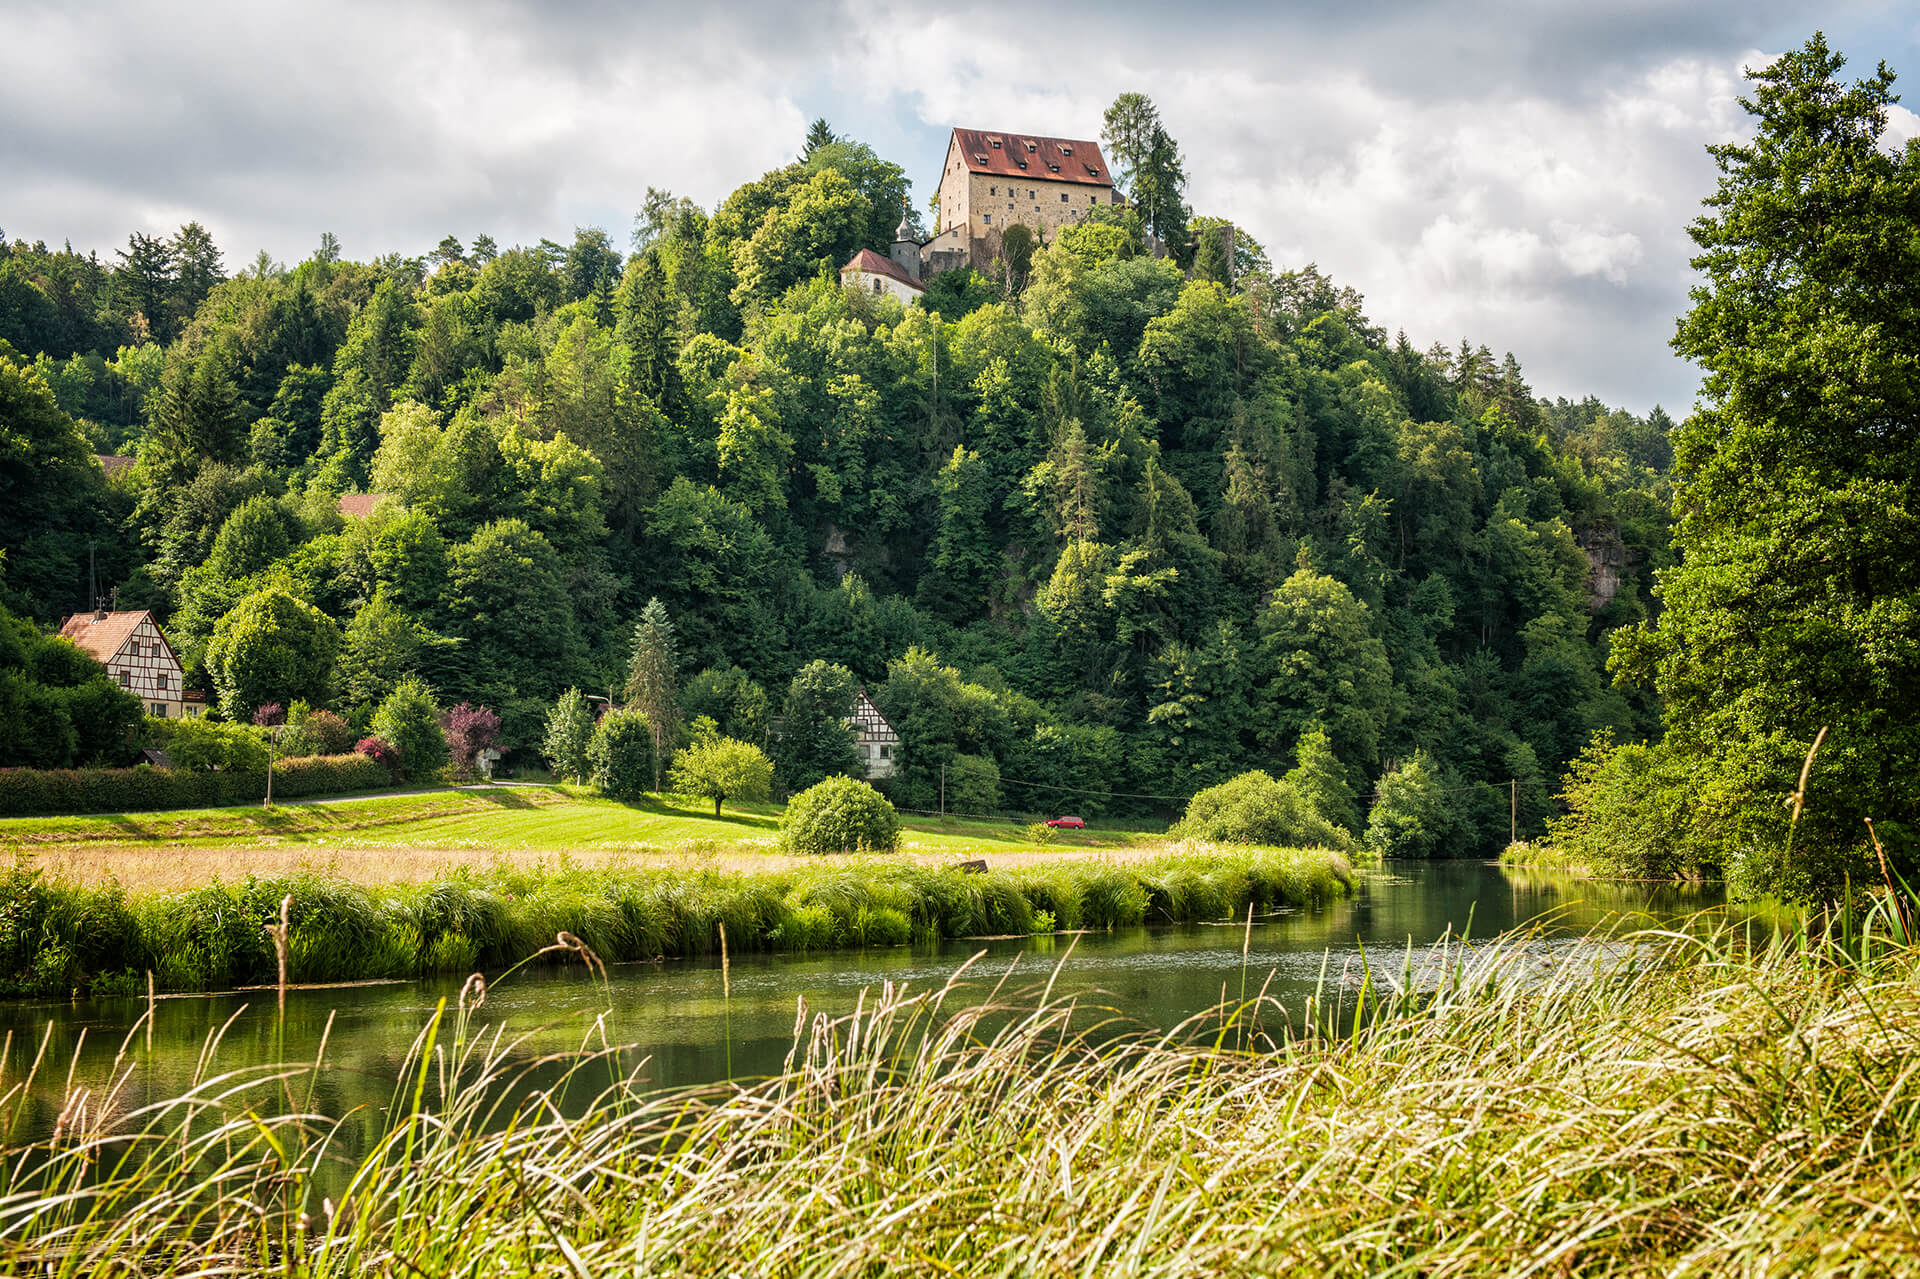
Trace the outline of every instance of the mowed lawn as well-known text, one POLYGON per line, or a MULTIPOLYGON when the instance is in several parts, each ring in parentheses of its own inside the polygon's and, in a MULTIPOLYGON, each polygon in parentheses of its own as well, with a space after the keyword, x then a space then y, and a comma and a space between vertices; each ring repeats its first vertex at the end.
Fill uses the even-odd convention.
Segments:
MULTIPOLYGON (((149 813, 0 820, 0 854, 28 854, 45 873, 87 882, 116 878, 129 887, 180 887, 213 879, 324 868, 367 881, 423 880, 458 865, 483 867, 501 860, 523 865, 566 858, 584 864, 676 865, 691 869, 769 869, 790 860, 777 851, 778 805, 728 805, 716 819, 710 802, 675 797, 625 804, 561 786, 514 785, 259 808, 250 806, 149 813)), ((1139 824, 1056 832, 1043 844, 1015 821, 910 817, 903 819, 901 854, 934 862, 983 857, 1000 866, 1077 853, 1130 858, 1156 851, 1168 841, 1163 829, 1139 824)))

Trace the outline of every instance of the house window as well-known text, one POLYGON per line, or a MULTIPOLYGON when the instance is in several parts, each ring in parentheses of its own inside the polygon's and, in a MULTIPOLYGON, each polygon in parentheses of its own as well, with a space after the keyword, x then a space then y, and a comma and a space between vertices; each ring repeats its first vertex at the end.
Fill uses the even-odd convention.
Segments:
POLYGON ((882 291, 882 282, 876 277, 872 282, 872 291, 877 294, 882 291))
POLYGON ((151 703, 149 709, 150 715, 161 718, 167 717, 167 706, 163 703, 151 703))
POLYGON ((882 744, 879 748, 879 757, 883 759, 889 759, 891 756, 891 750, 890 746, 882 744))
POLYGON ((167 674, 162 673, 157 675, 157 687, 161 690, 166 690, 169 686, 169 678, 167 674))
POLYGON ((129 672, 123 671, 118 673, 121 687, 130 687, 131 683, 131 677, 129 672))

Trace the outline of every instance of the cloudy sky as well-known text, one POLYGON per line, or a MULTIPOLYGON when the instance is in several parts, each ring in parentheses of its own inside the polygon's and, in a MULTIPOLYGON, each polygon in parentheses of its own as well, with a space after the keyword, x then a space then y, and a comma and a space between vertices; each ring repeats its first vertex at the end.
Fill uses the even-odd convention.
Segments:
MULTIPOLYGON (((1464 337, 1517 355, 1540 393, 1684 411, 1696 379, 1665 347, 1689 284, 1684 226, 1714 182, 1704 144, 1739 133, 1741 73, 1823 28, 1860 75, 1880 59, 1920 80, 1920 8, 1876 1, 1680 3, 1655 0, 1249 3, 1180 8, 1138 0, 904 5, 885 0, 683 5, 647 0, 372 2, 295 6, 260 0, 102 0, 82 5, 0 0, 0 227, 10 236, 108 252, 134 230, 166 233, 191 217, 207 224, 235 267, 262 249, 292 263, 332 230, 352 257, 425 252, 445 234, 523 243, 598 224, 622 240, 649 184, 712 205, 736 185, 790 158, 818 114, 907 168, 925 201, 952 124, 1095 138, 1103 106, 1124 89, 1149 93, 1185 152, 1196 210, 1237 219, 1282 266, 1311 262, 1364 293, 1372 319, 1425 345, 1464 337)), ((1894 132, 1920 134, 1920 119, 1898 111, 1894 132)))

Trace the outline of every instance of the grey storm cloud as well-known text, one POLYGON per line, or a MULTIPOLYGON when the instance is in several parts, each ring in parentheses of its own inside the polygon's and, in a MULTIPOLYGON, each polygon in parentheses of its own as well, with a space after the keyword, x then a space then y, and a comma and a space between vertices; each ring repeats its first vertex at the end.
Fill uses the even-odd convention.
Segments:
MULTIPOLYGON (((592 222, 619 235, 650 184, 706 202, 791 157, 808 120, 819 112, 904 165, 927 193, 948 125, 968 122, 1087 136, 1116 91, 1149 92, 1185 149, 1196 209, 1235 218, 1284 266, 1313 262, 1367 294, 1372 318, 1425 344, 1465 337, 1518 355, 1540 391, 1685 409, 1694 378, 1664 347, 1690 281, 1684 227, 1714 179, 1703 145, 1739 132, 1740 67, 1809 35, 1817 20, 1791 3, 1418 3, 1214 4, 1176 9, 1146 0, 908 5, 882 0, 692 6, 595 0, 297 6, 227 0, 103 0, 89 5, 0 3, 0 228, 107 253, 133 230, 165 232, 191 217, 206 223, 236 265, 259 248, 293 261, 331 230, 354 256, 421 251, 447 233, 528 242, 592 222)), ((1821 9, 1830 31, 1849 13, 1885 13, 1865 0, 1821 9)), ((1863 66, 1886 51, 1853 48, 1863 66)))

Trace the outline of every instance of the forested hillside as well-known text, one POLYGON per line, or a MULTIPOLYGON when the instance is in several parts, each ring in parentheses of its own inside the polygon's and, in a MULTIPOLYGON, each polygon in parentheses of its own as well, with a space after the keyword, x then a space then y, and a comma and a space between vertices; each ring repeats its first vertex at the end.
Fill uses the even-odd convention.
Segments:
POLYGON ((1648 616, 1652 571, 1668 560, 1667 420, 1533 396, 1517 363, 1469 343, 1422 352, 1364 315, 1361 298, 1310 268, 1274 272, 1243 235, 1232 272, 1203 234, 1188 268, 1151 256, 1130 214, 1083 225, 991 271, 942 277, 915 309, 842 290, 833 270, 860 246, 885 248, 906 187, 901 169, 837 140, 740 188, 711 212, 652 191, 626 255, 599 229, 524 248, 446 239, 424 257, 352 262, 332 238, 291 270, 262 257, 230 277, 212 240, 194 223, 165 241, 134 234, 114 262, 0 238, 0 523, 6 606, 47 625, 87 604, 89 558, 122 607, 155 608, 198 684, 233 715, 251 712, 214 657, 246 642, 285 650, 289 693, 359 720, 407 674, 502 716, 506 741, 532 759, 548 707, 569 685, 618 694, 639 610, 657 596, 673 621, 684 710, 760 741, 800 668, 820 658, 850 668, 904 737, 893 797, 908 808, 935 807, 944 763, 950 809, 1158 810, 1245 768, 1287 769, 1303 733, 1323 728, 1358 794, 1423 749, 1438 766, 1466 848, 1506 841, 1513 778, 1525 830, 1545 817, 1558 773, 1601 727, 1632 739, 1658 733, 1655 708, 1605 678, 1609 631, 1648 616), (367 517, 342 517, 339 496, 388 494, 367 517), (104 479, 91 453, 137 456, 127 473, 104 479))

